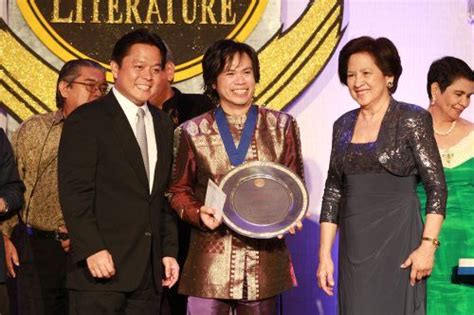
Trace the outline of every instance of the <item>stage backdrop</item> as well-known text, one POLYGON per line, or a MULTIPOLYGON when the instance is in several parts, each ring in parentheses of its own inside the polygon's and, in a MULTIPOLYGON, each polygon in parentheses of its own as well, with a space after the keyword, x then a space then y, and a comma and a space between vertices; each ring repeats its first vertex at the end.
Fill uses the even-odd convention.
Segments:
MULTIPOLYGON (((315 277, 319 236, 319 217, 321 197, 329 160, 332 124, 343 113, 357 106, 337 77, 337 55, 342 45, 352 38, 364 35, 389 37, 396 45, 401 55, 403 71, 395 98, 425 107, 429 104, 426 92, 426 73, 431 62, 446 55, 452 55, 463 59, 472 67, 474 63, 473 3, 468 0, 418 0, 414 1, 394 0, 351 0, 263 0, 175 1, 169 0, 113 1, 59 0, 9 1, 0 2, 1 25, 0 36, 1 83, 0 104, 4 112, 8 112, 8 119, 0 118, 0 123, 11 131, 23 120, 33 114, 54 110, 54 88, 57 72, 66 59, 88 56, 106 65, 114 41, 123 33, 137 27, 149 27, 159 32, 173 50, 177 63, 177 86, 185 92, 200 92, 201 83, 199 62, 206 47, 216 39, 226 37, 248 42, 258 50, 262 65, 262 81, 258 87, 256 98, 259 104, 287 111, 296 117, 301 129, 306 178, 309 192, 311 217, 305 221, 304 230, 293 237, 288 237, 299 286, 283 295, 281 301, 281 314, 337 314, 337 299, 326 297, 317 287, 315 277)), ((474 108, 465 111, 464 117, 474 121, 474 108)), ((336 249, 333 256, 337 261, 336 249)))

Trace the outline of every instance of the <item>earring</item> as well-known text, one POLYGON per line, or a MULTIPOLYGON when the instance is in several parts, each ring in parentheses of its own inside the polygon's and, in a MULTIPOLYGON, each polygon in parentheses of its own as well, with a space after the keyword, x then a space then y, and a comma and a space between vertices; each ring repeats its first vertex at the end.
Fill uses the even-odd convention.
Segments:
POLYGON ((393 83, 394 82, 390 81, 388 82, 387 83, 387 88, 389 89, 393 88, 393 83))
POLYGON ((431 106, 435 105, 436 101, 435 97, 433 96, 431 100, 431 106))

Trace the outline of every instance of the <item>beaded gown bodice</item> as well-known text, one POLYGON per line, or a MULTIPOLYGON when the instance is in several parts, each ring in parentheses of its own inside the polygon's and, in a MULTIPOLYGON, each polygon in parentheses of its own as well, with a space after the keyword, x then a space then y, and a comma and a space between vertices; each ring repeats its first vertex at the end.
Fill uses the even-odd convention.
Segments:
POLYGON ((377 159, 376 148, 377 142, 371 142, 367 143, 349 143, 346 153, 343 169, 344 176, 358 174, 376 173, 380 173, 385 172, 382 166, 377 159))

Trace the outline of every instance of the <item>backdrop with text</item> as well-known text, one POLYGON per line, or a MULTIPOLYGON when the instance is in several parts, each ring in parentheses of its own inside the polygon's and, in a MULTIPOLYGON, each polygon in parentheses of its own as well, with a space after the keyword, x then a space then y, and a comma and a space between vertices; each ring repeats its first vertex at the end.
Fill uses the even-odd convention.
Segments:
MULTIPOLYGON (((306 181, 310 197, 311 217, 304 222, 304 230, 293 237, 288 238, 299 286, 281 297, 281 314, 337 314, 337 298, 325 296, 317 287, 315 278, 319 237, 319 218, 321 198, 329 160, 332 124, 340 115, 357 106, 337 77, 337 55, 342 46, 349 40, 358 36, 387 37, 395 43, 401 56, 403 72, 394 98, 425 107, 429 104, 426 88, 426 75, 431 62, 446 55, 456 56, 474 67, 474 3, 469 0, 402 1, 398 0, 263 0, 175 1, 169 0, 151 1, 126 1, 7 0, 0 4, 0 54, 1 66, 0 105, 4 115, 0 115, 0 124, 11 132, 22 121, 34 114, 54 110, 54 91, 58 70, 65 61, 79 57, 92 58, 107 66, 111 47, 117 38, 133 28, 146 27, 157 31, 173 50, 177 64, 176 85, 185 92, 201 92, 200 61, 207 46, 214 41, 225 37, 247 42, 258 50, 262 71, 262 78, 256 92, 257 104, 287 111, 297 118, 301 131, 306 181)), ((472 106, 463 113, 464 118, 474 121, 474 110, 472 106)), ((337 260, 336 248, 333 256, 337 260)))

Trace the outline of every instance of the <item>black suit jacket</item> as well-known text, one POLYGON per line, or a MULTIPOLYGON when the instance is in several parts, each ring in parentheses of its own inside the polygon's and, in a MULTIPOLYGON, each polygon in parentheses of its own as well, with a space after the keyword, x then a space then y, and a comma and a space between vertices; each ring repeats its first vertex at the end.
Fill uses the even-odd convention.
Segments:
MULTIPOLYGON (((0 222, 13 215, 22 207, 24 199, 23 198, 23 193, 25 189, 22 181, 20 180, 11 145, 3 129, 0 129, 0 198, 3 198, 7 202, 9 209, 7 214, 0 216, 0 222)), ((4 245, 2 235, 0 235, 0 283, 5 282, 5 268, 4 245)))
POLYGON ((158 156, 152 193, 150 195, 148 180, 139 147, 129 122, 114 95, 111 92, 103 98, 82 106, 73 112, 65 121, 58 154, 59 191, 61 205, 72 243, 72 256, 74 263, 72 269, 68 274, 68 288, 80 290, 98 290, 131 291, 137 288, 143 278, 148 262, 153 262, 153 274, 157 288, 161 288, 162 269, 161 258, 166 256, 177 257, 177 240, 176 221, 165 200, 164 193, 168 183, 172 160, 172 142, 173 126, 166 114, 150 106, 148 106, 153 116, 158 156), (98 280, 93 278, 88 271, 85 258, 104 249, 111 253, 117 274, 109 280, 98 280))

